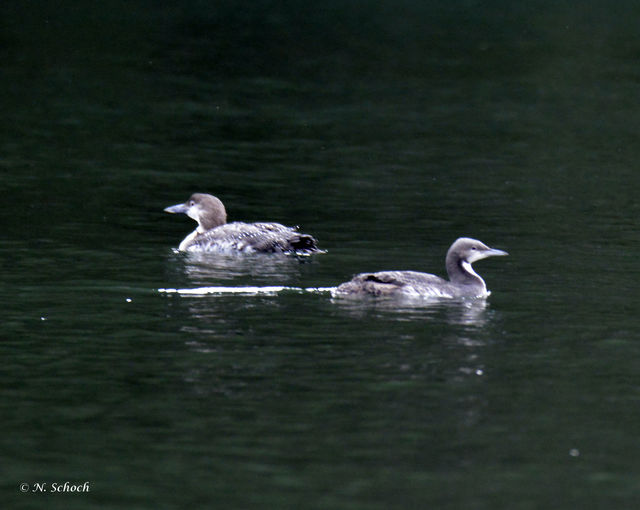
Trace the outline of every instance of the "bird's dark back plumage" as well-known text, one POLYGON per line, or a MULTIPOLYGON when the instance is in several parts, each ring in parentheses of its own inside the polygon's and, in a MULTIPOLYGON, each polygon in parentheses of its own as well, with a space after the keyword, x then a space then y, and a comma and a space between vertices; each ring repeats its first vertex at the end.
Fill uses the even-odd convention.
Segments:
POLYGON ((317 241, 310 235, 299 233, 296 229, 276 223, 253 223, 233 222, 214 228, 195 237, 189 249, 195 251, 228 252, 245 252, 310 254, 318 251, 317 241))

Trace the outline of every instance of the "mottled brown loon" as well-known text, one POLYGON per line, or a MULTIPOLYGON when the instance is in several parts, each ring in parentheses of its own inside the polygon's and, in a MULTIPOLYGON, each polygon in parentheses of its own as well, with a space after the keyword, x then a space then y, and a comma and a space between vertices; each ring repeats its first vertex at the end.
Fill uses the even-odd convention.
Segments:
POLYGON ((404 296, 430 298, 479 298, 486 297, 490 294, 483 279, 473 269, 471 263, 492 256, 504 256, 509 254, 504 251, 490 248, 478 240, 467 238, 459 238, 450 247, 446 256, 446 268, 449 277, 448 281, 432 274, 412 271, 388 271, 358 274, 353 279, 338 286, 332 293, 336 296, 404 296))
POLYGON ((170 213, 182 213, 187 215, 198 223, 198 227, 181 242, 178 248, 180 251, 195 252, 241 253, 277 253, 307 255, 319 251, 316 239, 309 235, 298 232, 297 228, 287 227, 278 223, 250 223, 238 222, 226 223, 227 217, 224 205, 217 197, 207 194, 195 193, 184 203, 165 208, 164 211, 170 213))

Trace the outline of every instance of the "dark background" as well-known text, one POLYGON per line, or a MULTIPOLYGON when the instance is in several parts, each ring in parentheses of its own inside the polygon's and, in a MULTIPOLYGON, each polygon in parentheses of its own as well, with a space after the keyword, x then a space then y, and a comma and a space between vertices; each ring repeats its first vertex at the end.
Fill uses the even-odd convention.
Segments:
POLYGON ((640 50, 637 2, 353 2, 107 1, 98 3, 5 0, 0 6, 0 284, 2 291, 0 486, 9 508, 329 508, 352 509, 427 508, 631 508, 638 502, 638 294, 637 219, 640 50), (165 296, 158 288, 235 287, 245 285, 334 286, 361 270, 408 269, 444 274, 444 254, 453 240, 465 234, 511 253, 476 265, 493 293, 487 303, 343 303, 321 293, 290 291, 274 295, 165 296), (309 259, 187 257, 171 251, 194 226, 190 220, 163 214, 162 208, 185 200, 194 191, 210 192, 223 199, 231 220, 278 221, 315 235, 328 253, 309 259), (90 494, 22 494, 19 483, 91 482, 90 494))

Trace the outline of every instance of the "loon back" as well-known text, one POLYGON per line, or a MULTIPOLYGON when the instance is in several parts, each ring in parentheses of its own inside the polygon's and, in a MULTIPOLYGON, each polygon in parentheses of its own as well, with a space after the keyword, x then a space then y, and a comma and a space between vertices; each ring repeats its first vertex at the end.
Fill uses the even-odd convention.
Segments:
POLYGON ((343 283, 337 287, 335 294, 340 295, 405 296, 410 297, 433 298, 480 297, 483 293, 484 288, 471 286, 460 289, 455 285, 435 275, 431 274, 412 271, 384 271, 372 273, 362 273, 355 276, 351 281, 343 283))
POLYGON ((201 233, 195 232, 193 238, 184 240, 179 249, 183 251, 192 251, 230 253, 236 252, 253 253, 257 252, 262 253, 307 254, 319 251, 316 240, 312 236, 300 233, 295 229, 276 223, 252 223, 234 222, 219 226, 211 230, 201 233))

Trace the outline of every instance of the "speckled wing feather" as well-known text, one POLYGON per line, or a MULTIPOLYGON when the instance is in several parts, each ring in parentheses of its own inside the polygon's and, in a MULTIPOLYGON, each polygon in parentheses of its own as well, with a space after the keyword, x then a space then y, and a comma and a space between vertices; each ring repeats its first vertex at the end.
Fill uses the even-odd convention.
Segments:
POLYGON ((288 253, 298 253, 303 254, 318 251, 316 240, 311 236, 300 233, 295 229, 276 223, 251 223, 235 222, 222 225, 197 236, 194 241, 194 249, 201 251, 236 252, 288 253))
POLYGON ((377 296, 391 295, 399 293, 410 296, 431 297, 454 297, 450 283, 432 274, 410 271, 384 271, 373 273, 364 273, 356 275, 351 281, 342 284, 335 290, 339 294, 367 294, 377 296))

